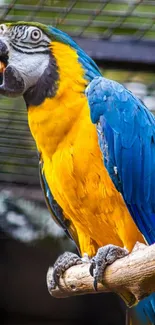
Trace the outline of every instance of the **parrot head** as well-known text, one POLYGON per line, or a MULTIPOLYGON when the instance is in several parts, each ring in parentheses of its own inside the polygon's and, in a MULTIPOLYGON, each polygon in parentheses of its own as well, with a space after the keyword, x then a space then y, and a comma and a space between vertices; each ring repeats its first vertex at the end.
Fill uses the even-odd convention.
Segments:
POLYGON ((55 59, 52 55, 50 49, 51 39, 48 35, 48 30, 45 25, 35 24, 31 25, 31 24, 19 22, 15 24, 4 24, 0 25, 0 93, 4 95, 13 97, 18 96, 25 94, 28 90, 36 86, 39 81, 44 75, 45 83, 46 81, 45 74, 49 80, 51 74, 52 81, 52 85, 48 86, 44 85, 44 91, 48 93, 48 97, 50 95, 50 91, 54 90, 54 82, 56 88, 56 83, 58 75, 57 70, 55 59))
MULTIPOLYGON (((44 25, 39 23, 20 22, 16 23, 8 23, 0 25, 0 94, 7 96, 14 97, 24 95, 25 101, 38 106, 42 101, 45 98, 54 96, 57 90, 59 81, 59 67, 57 63, 57 59, 51 50, 53 42, 62 43, 72 48, 76 52, 82 63, 81 64, 85 63, 85 71, 89 71, 92 78, 94 77, 94 73, 99 73, 98 67, 96 65, 89 57, 68 35, 53 27, 44 25)), ((70 58, 68 56, 68 62, 63 63, 67 65, 70 58)), ((59 53, 61 55, 60 50, 59 53)))

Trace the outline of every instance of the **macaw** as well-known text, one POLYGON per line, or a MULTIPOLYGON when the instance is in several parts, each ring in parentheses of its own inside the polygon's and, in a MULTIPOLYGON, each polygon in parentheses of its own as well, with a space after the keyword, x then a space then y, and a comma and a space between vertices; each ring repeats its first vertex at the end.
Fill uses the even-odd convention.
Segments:
MULTIPOLYGON (((68 35, 53 27, 33 22, 17 22, 0 25, 0 94, 12 97, 23 96, 27 107, 29 128, 36 143, 39 159, 40 178, 46 201, 52 216, 59 225, 63 228, 67 235, 75 241, 81 256, 87 254, 90 259, 91 265, 90 271, 94 279, 94 286, 97 290, 97 283, 102 280, 102 274, 106 266, 115 260, 128 254, 132 249, 137 241, 150 243, 154 242, 155 231, 153 212, 154 187, 152 174, 153 168, 154 139, 153 134, 154 119, 141 102, 121 85, 103 78, 99 69, 95 63, 68 35), (145 210, 140 200, 144 200, 145 210), (128 150, 121 151, 127 146, 128 150), (143 135, 146 130, 146 139, 143 135), (141 136, 143 140, 140 147, 141 136)), ((80 256, 66 251, 55 263, 52 286, 59 284, 59 277, 68 267, 83 262, 80 256)), ((138 318, 142 316, 144 324, 149 324, 148 318, 155 323, 155 310, 152 295, 140 310, 141 301, 138 305, 138 318)), ((128 304, 128 296, 124 298, 128 304)))

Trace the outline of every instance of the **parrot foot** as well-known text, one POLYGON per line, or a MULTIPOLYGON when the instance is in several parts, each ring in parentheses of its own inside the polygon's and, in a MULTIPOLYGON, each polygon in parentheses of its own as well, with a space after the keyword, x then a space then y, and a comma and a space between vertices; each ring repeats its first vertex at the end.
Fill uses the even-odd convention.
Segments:
POLYGON ((98 282, 102 283, 103 281, 103 273, 108 265, 112 264, 114 261, 125 256, 129 254, 128 250, 124 248, 110 244, 109 244, 98 249, 97 254, 91 259, 90 272, 91 276, 95 277, 94 278, 94 287, 97 292, 97 286, 98 282))
POLYGON ((85 261, 84 261, 76 254, 69 252, 65 252, 65 253, 59 256, 54 264, 53 269, 53 277, 50 282, 50 291, 51 291, 56 288, 57 285, 59 288, 59 282, 60 278, 66 270, 75 265, 81 264, 87 262, 85 261))

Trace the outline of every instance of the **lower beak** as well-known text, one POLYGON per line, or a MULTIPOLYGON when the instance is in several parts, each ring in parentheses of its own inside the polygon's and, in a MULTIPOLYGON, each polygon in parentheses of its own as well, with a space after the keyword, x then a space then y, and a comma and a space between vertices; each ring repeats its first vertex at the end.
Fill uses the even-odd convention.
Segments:
POLYGON ((0 80, 1 81, 0 86, 0 94, 1 94, 8 97, 17 97, 23 95, 25 88, 24 80, 21 74, 20 73, 13 65, 10 64, 6 66, 8 67, 2 67, 2 69, 0 72, 2 71, 1 75, 0 75, 2 80, 0 80))
POLYGON ((0 73, 3 73, 5 70, 5 64, 4 63, 0 61, 0 73))

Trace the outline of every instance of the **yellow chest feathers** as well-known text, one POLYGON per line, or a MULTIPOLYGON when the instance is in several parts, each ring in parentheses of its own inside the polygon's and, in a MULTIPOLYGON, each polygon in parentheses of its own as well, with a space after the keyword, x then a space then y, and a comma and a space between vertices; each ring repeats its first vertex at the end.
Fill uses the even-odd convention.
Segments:
POLYGON ((92 123, 90 119, 90 113, 86 97, 84 91, 87 82, 84 78, 84 73, 82 67, 78 62, 76 53, 69 48, 63 45, 63 57, 59 56, 60 48, 53 45, 53 51, 58 62, 60 79, 59 86, 56 96, 52 99, 46 99, 40 106, 34 107, 29 107, 28 114, 29 125, 37 146, 38 150, 41 154, 44 162, 44 171, 49 186, 54 197, 63 210, 65 217, 72 220, 77 230, 82 252, 87 251, 92 256, 95 252, 96 248, 104 244, 112 243, 118 245, 127 247, 131 249, 137 240, 142 240, 129 214, 121 196, 116 190, 104 166, 101 152, 98 143, 96 128, 92 123), (94 243, 92 250, 90 250, 90 238, 94 243), (89 239, 86 245, 85 243, 87 238, 89 239))
MULTIPOLYGON (((104 166, 102 157, 98 143, 96 128, 90 121, 89 110, 86 99, 83 97, 77 100, 77 104, 84 104, 78 110, 76 106, 70 107, 72 118, 59 113, 59 119, 55 120, 55 115, 52 110, 48 109, 48 113, 41 122, 33 123, 31 120, 32 115, 30 113, 29 121, 31 129, 44 162, 44 171, 48 184, 55 199, 62 208, 64 214, 67 219, 71 219, 75 226, 79 236, 80 248, 82 253, 86 252, 91 256, 95 254, 97 247, 110 243, 127 247, 130 251, 137 240, 143 241, 135 226, 122 198, 115 188, 104 166), (65 128, 59 128, 60 120, 62 125, 69 126, 65 128), (93 242, 90 246, 90 241, 93 242)), ((59 104, 59 109, 65 111, 66 107, 59 104)))

